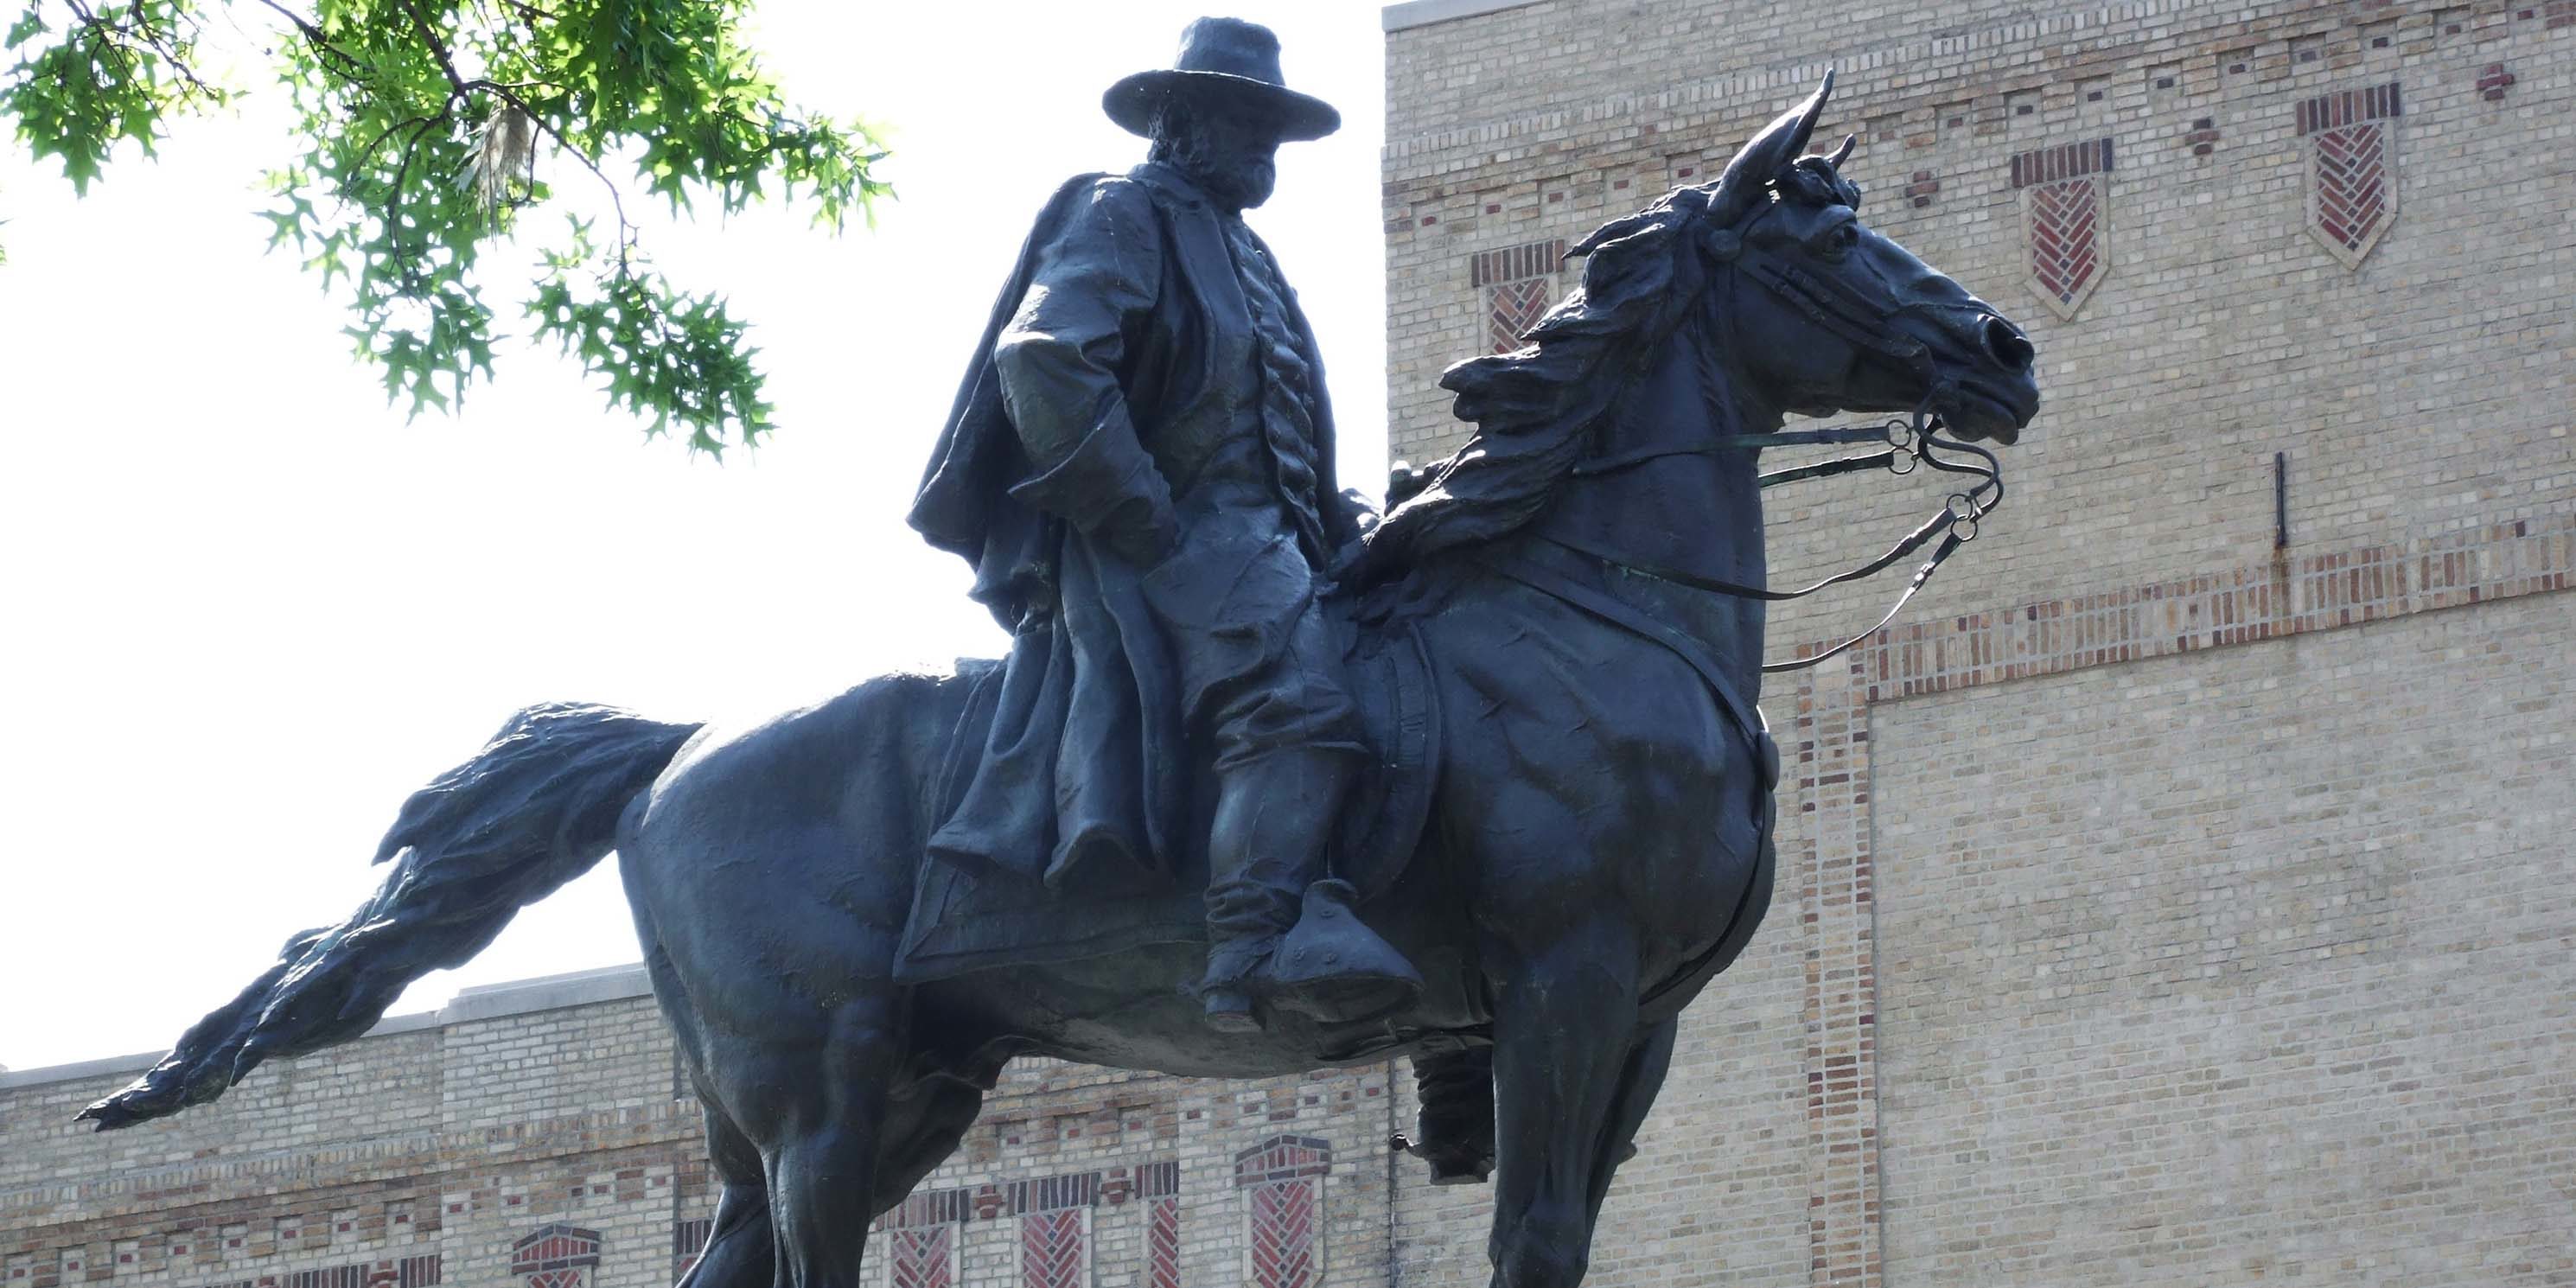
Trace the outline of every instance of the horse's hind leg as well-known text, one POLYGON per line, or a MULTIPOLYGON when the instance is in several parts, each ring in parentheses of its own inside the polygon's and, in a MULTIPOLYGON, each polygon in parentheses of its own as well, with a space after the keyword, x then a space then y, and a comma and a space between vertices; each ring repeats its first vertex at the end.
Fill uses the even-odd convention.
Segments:
POLYGON ((778 1069, 783 1075, 762 1090, 777 1098, 765 1161, 777 1250, 777 1288, 859 1288, 868 1226, 877 1212, 880 1152, 887 1135, 889 1088, 901 1064, 903 1031, 899 990, 887 986, 832 1008, 818 1062, 778 1069))
POLYGON ((767 1288, 774 1283, 776 1264, 764 1167, 757 1150, 712 1107, 705 1112, 711 1162, 722 1185, 709 1239, 696 1262, 682 1279, 679 1288, 767 1288))
POLYGON ((1579 920, 1535 951, 1488 953, 1488 967, 1498 967, 1494 1042, 1498 1161, 1494 1232, 1489 1245, 1496 1288, 1574 1288, 1585 1275, 1592 1236, 1596 1174, 1628 1138, 1614 1134, 1639 1021, 1635 931, 1616 918, 1596 914, 1579 920))

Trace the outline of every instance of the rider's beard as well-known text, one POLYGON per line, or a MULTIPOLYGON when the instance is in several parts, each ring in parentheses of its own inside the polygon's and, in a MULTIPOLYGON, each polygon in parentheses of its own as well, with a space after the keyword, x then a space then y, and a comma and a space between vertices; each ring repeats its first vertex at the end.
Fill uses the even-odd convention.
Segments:
POLYGON ((1239 211, 1259 207, 1273 194, 1276 178, 1275 159, 1269 155, 1257 155, 1211 148, 1201 139, 1190 139, 1177 149, 1172 162, 1213 200, 1230 210, 1239 211))

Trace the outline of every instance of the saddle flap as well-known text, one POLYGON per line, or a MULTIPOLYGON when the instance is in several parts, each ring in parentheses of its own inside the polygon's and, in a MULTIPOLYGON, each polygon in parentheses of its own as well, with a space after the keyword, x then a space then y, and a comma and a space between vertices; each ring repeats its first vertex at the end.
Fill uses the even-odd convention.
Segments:
MULTIPOLYGON (((1090 888, 1081 880, 1050 886, 998 867, 974 871, 925 855, 921 862, 894 977, 901 983, 928 982, 976 970, 1115 954, 1155 943, 1204 942, 1203 865, 1183 865, 1200 879, 1158 891, 1090 888)), ((1350 883, 1362 908, 1388 891, 1407 868, 1423 837, 1436 778, 1439 720, 1426 654, 1418 632, 1408 624, 1388 635, 1364 631, 1348 660, 1348 675, 1373 748, 1366 766, 1355 777, 1329 852, 1330 874, 1350 883)), ((943 810, 953 809, 994 716, 994 703, 978 692, 953 734, 935 798, 943 810)), ((978 684, 998 685, 998 666, 978 684)))

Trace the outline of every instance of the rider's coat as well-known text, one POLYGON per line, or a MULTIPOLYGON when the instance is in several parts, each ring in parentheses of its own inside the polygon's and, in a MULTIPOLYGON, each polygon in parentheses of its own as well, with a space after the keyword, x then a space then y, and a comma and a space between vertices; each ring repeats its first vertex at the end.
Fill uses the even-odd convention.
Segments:
POLYGON ((1339 648, 1318 604, 1332 558, 1357 540, 1356 511, 1335 483, 1333 428, 1311 330, 1264 248, 1239 218, 1214 206, 1172 168, 1151 162, 1123 176, 1082 175, 1061 188, 1040 216, 976 352, 910 518, 929 540, 976 566, 975 596, 1015 633, 990 739, 932 852, 973 869, 993 865, 1060 882, 1073 870, 1166 871, 1205 842, 1191 821, 1192 765, 1252 757, 1279 746, 1358 745, 1358 717, 1339 674, 1339 648), (1154 545, 1154 525, 1177 520, 1178 549, 1147 569, 1129 557, 1154 545))

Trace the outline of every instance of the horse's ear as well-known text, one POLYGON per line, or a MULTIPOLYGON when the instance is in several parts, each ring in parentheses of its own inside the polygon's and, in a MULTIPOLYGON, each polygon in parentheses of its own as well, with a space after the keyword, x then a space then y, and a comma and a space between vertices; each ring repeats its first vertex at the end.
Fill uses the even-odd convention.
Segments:
POLYGON ((1836 73, 1829 67, 1818 89, 1805 102, 1778 117, 1746 143, 1729 163, 1716 184, 1709 212, 1720 227, 1730 227, 1751 211, 1766 186, 1803 153, 1832 90, 1836 73))

